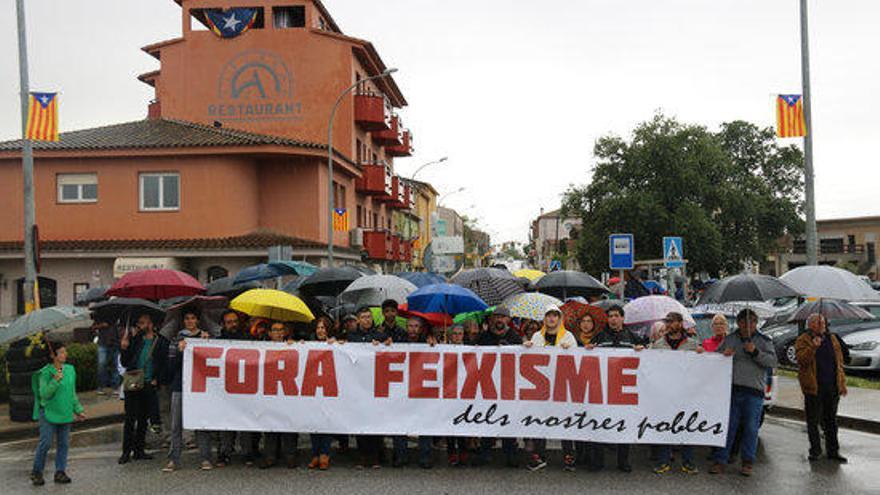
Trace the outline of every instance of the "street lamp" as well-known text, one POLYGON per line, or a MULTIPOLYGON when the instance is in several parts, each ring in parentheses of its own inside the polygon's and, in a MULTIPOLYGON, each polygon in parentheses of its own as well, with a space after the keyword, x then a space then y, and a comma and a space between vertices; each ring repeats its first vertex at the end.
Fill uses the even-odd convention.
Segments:
POLYGON ((416 175, 423 169, 430 165, 437 164, 441 163, 447 160, 449 158, 445 156, 441 158, 424 164, 417 168, 411 177, 411 181, 416 179, 416 175))
POLYGON ((449 192, 442 196, 441 197, 438 201, 438 206, 442 206, 443 200, 449 196, 458 193, 462 192, 467 188, 463 187, 460 187, 459 189, 449 192))
POLYGON ((333 159, 333 147, 332 143, 333 135, 333 125, 336 112, 344 97, 358 86, 365 82, 386 77, 395 72, 397 72, 397 68, 389 68, 379 74, 358 81, 347 88, 340 94, 335 103, 330 114, 328 125, 328 248, 327 250, 329 266, 333 267, 333 239, 334 235, 333 226, 334 204, 333 159))

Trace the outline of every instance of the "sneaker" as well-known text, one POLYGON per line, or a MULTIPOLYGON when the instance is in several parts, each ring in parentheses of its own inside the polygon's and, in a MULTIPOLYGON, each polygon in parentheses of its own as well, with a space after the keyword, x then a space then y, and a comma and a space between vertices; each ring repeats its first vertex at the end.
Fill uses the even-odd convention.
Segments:
POLYGON ((129 462, 130 460, 130 456, 128 453, 124 453, 118 458, 117 462, 119 465, 123 465, 129 462))
POLYGON ((534 472, 545 468, 547 464, 545 460, 541 456, 537 454, 533 454, 527 466, 528 470, 534 472))
POLYGON ((330 458, 329 455, 320 455, 319 458, 319 464, 318 466, 319 470, 325 470, 329 469, 330 462, 330 458))
POLYGON ((34 486, 43 486, 45 483, 45 481, 42 473, 38 473, 34 472, 35 473, 31 473, 30 478, 31 481, 34 486))
POLYGON ((565 455, 564 457, 563 468, 565 471, 572 472, 576 471, 575 464, 575 460, 574 456, 570 455, 565 455))
POLYGON ((100 396, 104 396, 107 395, 107 392, 103 389, 99 387, 96 391, 96 395, 100 396))
POLYGON ((698 468, 694 465, 690 463, 683 463, 681 467, 681 471, 686 474, 695 474, 699 473, 699 472, 698 468))
POLYGON ((741 466, 740 473, 740 474, 744 476, 749 477, 752 475, 753 470, 752 463, 747 461, 743 461, 741 466))
POLYGON ((316 469, 318 468, 320 463, 319 461, 319 457, 315 456, 311 460, 308 465, 308 469, 316 469))
POLYGON ((162 468, 162 472, 164 472, 168 473, 176 471, 177 467, 175 462, 174 461, 170 461, 162 468))
POLYGON ((835 454, 828 454, 827 457, 830 460, 835 461, 839 463, 844 464, 848 463, 848 459, 838 453, 833 453, 835 454))
POLYGON ((231 458, 227 455, 219 455, 217 461, 214 467, 221 468, 225 467, 231 463, 231 458))
POLYGON ((207 460, 203 460, 200 465, 200 469, 203 471, 209 471, 213 469, 213 466, 211 462, 207 460))
POLYGON ((661 475, 667 473, 671 471, 671 467, 669 464, 663 463, 665 464, 660 464, 656 466, 653 470, 654 474, 661 475))
POLYGON ((72 479, 67 476, 65 472, 61 471, 56 471, 54 477, 54 482, 58 484, 67 484, 71 483, 72 479))
POLYGON ((710 468, 708 472, 713 475, 719 474, 723 473, 725 468, 723 464, 716 462, 710 468))

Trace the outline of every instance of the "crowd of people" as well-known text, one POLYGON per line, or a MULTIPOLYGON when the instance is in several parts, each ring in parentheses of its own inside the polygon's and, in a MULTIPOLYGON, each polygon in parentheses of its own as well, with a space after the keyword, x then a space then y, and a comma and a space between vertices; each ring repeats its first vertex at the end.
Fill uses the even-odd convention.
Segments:
MULTIPOLYGON (((600 322, 587 312, 566 328, 561 310, 553 305, 547 307, 542 321, 516 320, 501 306, 483 320, 474 319, 446 327, 433 327, 416 315, 401 326, 397 301, 383 302, 378 325, 370 307, 364 307, 335 321, 322 315, 308 325, 250 317, 230 309, 223 313, 218 336, 199 327, 200 315, 196 308, 183 310, 182 327, 171 340, 159 334, 150 314, 133 315, 135 324, 127 328, 101 324, 98 343, 117 345, 122 374, 113 373, 114 348, 101 350, 100 380, 103 387, 122 387, 125 415, 120 463, 154 459, 146 448, 146 431, 164 435, 169 449, 161 471, 172 473, 181 468, 185 443, 182 399, 183 355, 188 339, 266 340, 276 342, 322 341, 339 346, 347 342, 394 346, 415 343, 459 345, 581 348, 584 353, 599 348, 661 349, 679 352, 716 352, 732 358, 733 375, 730 393, 730 417, 725 447, 711 449, 709 474, 720 474, 738 451, 741 475, 752 475, 768 371, 778 364, 771 341, 756 330, 758 317, 747 308, 736 316, 736 329, 729 330, 727 317, 718 314, 712 321, 713 335, 700 342, 684 324, 683 314, 672 312, 644 337, 624 327, 624 308, 611 305, 600 322)), ((824 429, 828 458, 846 463, 839 451, 835 418, 839 396, 847 394, 843 376, 844 348, 837 337, 829 338, 824 317, 814 314, 808 321, 809 331, 798 339, 797 348, 801 383, 806 398, 811 460, 817 460, 822 452, 817 425, 824 429)), ((34 419, 40 423, 40 437, 30 477, 35 485, 42 485, 46 454, 56 437, 55 482, 71 482, 65 471, 70 423, 85 416, 75 392, 76 371, 67 361, 63 345, 54 347, 53 361, 36 375, 34 419)), ((300 466, 299 441, 304 435, 288 432, 193 432, 200 470, 208 471, 238 462, 263 469, 281 465, 291 468, 300 466)), ((389 463, 384 436, 356 435, 353 449, 348 435, 310 434, 311 455, 305 464, 309 469, 328 470, 333 454, 354 454, 356 468, 378 468, 389 463)), ((498 438, 422 437, 417 439, 418 467, 432 468, 435 447, 444 443, 449 467, 488 465, 498 438)), ((630 444, 610 445, 585 441, 562 441, 562 468, 572 472, 579 466, 591 471, 603 470, 606 449, 615 449, 617 470, 631 472, 630 444)), ((506 466, 524 466, 533 471, 547 467, 547 440, 502 438, 500 444, 506 466)), ((699 473, 693 446, 651 446, 654 473, 661 475, 673 471, 673 450, 680 452, 680 471, 689 474, 699 473)), ((390 465, 397 468, 409 464, 409 437, 392 436, 390 465)))

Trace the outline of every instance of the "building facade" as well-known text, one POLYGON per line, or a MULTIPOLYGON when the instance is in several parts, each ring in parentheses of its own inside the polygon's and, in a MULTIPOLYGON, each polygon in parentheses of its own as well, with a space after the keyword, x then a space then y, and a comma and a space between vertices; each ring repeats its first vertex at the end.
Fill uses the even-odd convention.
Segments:
MULTIPOLYGON (((209 29, 211 14, 225 16, 240 4, 227 0, 176 0, 181 6, 182 36, 145 46, 144 51, 157 59, 159 68, 138 78, 156 90, 144 120, 63 133, 57 143, 35 143, 35 199, 41 251, 43 287, 54 287, 54 294, 44 293, 43 303, 71 304, 76 293, 94 285, 108 285, 128 267, 165 266, 185 270, 204 282, 266 259, 269 246, 291 246, 294 258, 325 265, 331 207, 346 211, 350 230, 334 232, 335 257, 342 263, 366 262, 385 272, 409 268, 424 220, 415 213, 415 188, 394 173, 394 158, 413 154, 412 135, 397 112, 408 104, 391 75, 366 82, 388 69, 371 42, 345 35, 320 1, 257 0, 247 5, 253 20, 249 29, 229 38, 209 29), (328 118, 341 92, 357 82, 356 90, 340 100, 333 127, 333 176, 328 174, 328 118)), ((22 210, 20 141, 0 143, 0 307, 0 318, 16 313, 22 271, 22 210)))
POLYGON ((549 271, 552 260, 557 259, 562 263, 561 269, 578 270, 579 266, 574 255, 577 233, 582 227, 582 219, 574 217, 563 217, 558 209, 545 213, 542 208, 540 215, 531 223, 530 232, 530 242, 532 247, 530 251, 529 261, 538 269, 544 271, 549 271))
MULTIPOLYGON (((819 244, 817 251, 819 264, 845 267, 857 273, 876 278, 878 269, 877 258, 877 245, 880 238, 880 216, 868 216, 820 220, 816 222, 819 244)), ((783 238, 780 242, 781 248, 778 252, 769 254, 766 261, 761 268, 763 272, 777 275, 806 264, 806 244, 804 239, 783 238)))

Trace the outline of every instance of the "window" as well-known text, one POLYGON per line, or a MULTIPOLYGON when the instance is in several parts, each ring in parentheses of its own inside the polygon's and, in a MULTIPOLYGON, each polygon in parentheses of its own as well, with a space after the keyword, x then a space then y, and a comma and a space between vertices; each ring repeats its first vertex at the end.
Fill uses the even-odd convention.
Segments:
POLYGON ((207 282, 209 283, 222 278, 230 276, 228 270, 221 266, 215 266, 208 267, 207 272, 207 282))
POLYGON ((91 203, 97 201, 97 174, 92 173, 86 174, 59 174, 56 176, 57 182, 58 198, 58 202, 63 203, 91 203))
POLYGON ((73 283, 73 300, 75 301, 84 293, 89 290, 89 283, 73 283))
POLYGON ((180 197, 179 184, 180 178, 178 173, 142 173, 139 180, 140 198, 140 210, 145 211, 159 211, 178 210, 180 206, 180 197))
POLYGON ((347 208, 346 187, 338 183, 334 183, 335 187, 334 198, 335 208, 347 208))
POLYGON ((356 208, 357 217, 356 221, 357 223, 357 227, 364 227, 363 222, 363 207, 359 204, 356 208))
POLYGON ((274 26, 276 29, 305 27, 305 6, 284 6, 282 7, 273 7, 274 21, 274 26))
POLYGON ((374 212, 372 215, 372 222, 371 226, 376 229, 380 228, 380 225, 378 219, 378 214, 374 212))
POLYGON ((360 139, 356 139, 356 163, 359 165, 363 164, 362 145, 362 143, 360 139))

